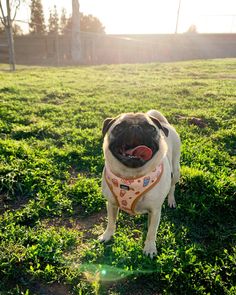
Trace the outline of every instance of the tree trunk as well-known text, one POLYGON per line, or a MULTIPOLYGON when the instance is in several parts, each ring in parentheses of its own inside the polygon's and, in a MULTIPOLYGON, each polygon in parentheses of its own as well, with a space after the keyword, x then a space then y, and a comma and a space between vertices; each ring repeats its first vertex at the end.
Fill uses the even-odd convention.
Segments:
POLYGON ((7 6, 7 10, 6 25, 6 32, 8 41, 9 53, 9 63, 12 71, 15 71, 15 59, 14 42, 13 37, 12 26, 11 13, 10 4, 9 0, 6 1, 7 6))
POLYGON ((80 17, 79 4, 78 0, 72 0, 72 38, 71 43, 72 41, 71 48, 71 52, 72 60, 77 63, 81 63, 82 59, 81 43, 80 36, 80 17))
POLYGON ((8 40, 9 56, 9 63, 12 71, 15 71, 16 67, 15 69, 15 60, 14 43, 12 31, 12 28, 8 26, 6 28, 7 40, 8 40))

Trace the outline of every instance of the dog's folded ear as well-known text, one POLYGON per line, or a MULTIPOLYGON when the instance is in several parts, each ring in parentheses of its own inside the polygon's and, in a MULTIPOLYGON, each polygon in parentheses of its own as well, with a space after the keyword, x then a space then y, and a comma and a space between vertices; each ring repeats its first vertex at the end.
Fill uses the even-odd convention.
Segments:
POLYGON ((166 127, 162 126, 162 125, 158 119, 154 117, 149 115, 150 118, 157 127, 162 130, 166 137, 168 137, 169 133, 169 131, 166 127))
POLYGON ((103 126, 102 130, 103 138, 111 126, 116 120, 118 118, 106 118, 103 123, 103 126))

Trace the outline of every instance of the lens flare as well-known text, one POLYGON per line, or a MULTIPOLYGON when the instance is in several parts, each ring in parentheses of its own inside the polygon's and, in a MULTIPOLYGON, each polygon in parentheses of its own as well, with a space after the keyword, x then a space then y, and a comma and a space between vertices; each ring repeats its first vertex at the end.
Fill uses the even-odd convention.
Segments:
POLYGON ((88 281, 92 282, 96 281, 105 282, 114 282, 128 277, 129 276, 133 275, 142 274, 152 273, 155 271, 153 270, 132 270, 119 268, 112 266, 108 265, 94 264, 80 264, 74 263, 73 266, 74 269, 78 269, 78 271, 84 274, 88 281))

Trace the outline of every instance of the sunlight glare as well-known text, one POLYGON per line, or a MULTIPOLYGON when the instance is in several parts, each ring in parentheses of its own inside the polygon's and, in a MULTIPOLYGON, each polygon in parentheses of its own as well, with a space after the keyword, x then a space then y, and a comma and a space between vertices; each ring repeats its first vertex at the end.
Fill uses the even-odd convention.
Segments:
MULTIPOLYGON (((80 11, 86 14, 91 14, 99 18, 99 19, 105 27, 106 34, 147 34, 170 33, 174 33, 175 30, 178 6, 180 0, 79 0, 80 6, 80 11)), ((226 0, 222 1, 218 0, 181 0, 181 6, 178 31, 180 33, 186 32, 192 24, 196 25, 199 33, 221 32, 225 32, 229 33, 236 32, 236 0, 226 0)), ((42 0, 46 21, 49 16, 49 12, 56 4, 59 16, 63 7, 66 9, 68 18, 71 14, 72 6, 71 1, 65 0, 42 0)), ((18 15, 18 19, 25 19, 26 15, 25 10, 27 9, 28 21, 30 18, 30 8, 23 5, 18 15)))

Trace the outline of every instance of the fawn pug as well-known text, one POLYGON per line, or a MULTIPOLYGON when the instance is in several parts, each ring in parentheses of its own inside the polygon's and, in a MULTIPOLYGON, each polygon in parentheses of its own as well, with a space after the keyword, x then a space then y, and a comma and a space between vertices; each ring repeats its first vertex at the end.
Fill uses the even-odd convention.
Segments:
POLYGON ((103 124, 103 137, 104 135, 103 149, 105 160, 105 166, 103 171, 102 184, 102 191, 107 200, 108 225, 105 231, 98 239, 104 242, 110 240, 115 231, 116 225, 116 219, 118 214, 119 208, 131 214, 139 214, 148 213, 148 230, 145 242, 144 253, 152 258, 157 252, 156 247, 156 234, 160 221, 162 204, 168 194, 168 203, 171 208, 176 206, 174 194, 176 184, 179 180, 180 174, 180 138, 173 126, 171 126, 165 117, 159 112, 155 110, 151 110, 146 113, 125 113, 120 115, 115 118, 107 118, 103 124))

